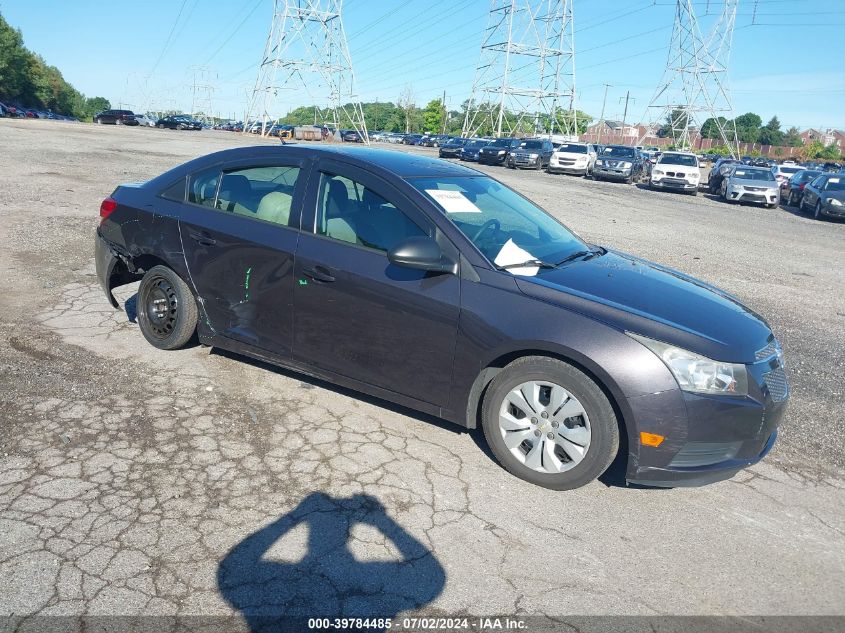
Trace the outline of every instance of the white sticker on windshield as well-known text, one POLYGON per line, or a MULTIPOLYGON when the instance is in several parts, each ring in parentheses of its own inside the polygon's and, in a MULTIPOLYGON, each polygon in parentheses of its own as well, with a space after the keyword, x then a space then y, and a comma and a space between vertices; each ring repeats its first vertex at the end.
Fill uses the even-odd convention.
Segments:
MULTIPOLYGON (((493 262, 499 266, 507 266, 535 259, 533 255, 520 247, 510 238, 503 246, 493 262)), ((533 276, 537 274, 539 270, 539 266, 524 266, 526 267, 511 268, 507 270, 511 273, 517 275, 533 276)))
POLYGON ((474 203, 464 196, 461 192, 452 190, 442 190, 437 189, 433 190, 424 190, 448 213, 481 213, 481 211, 474 203))
POLYGON ((828 181, 830 183, 838 183, 840 182, 840 178, 836 177, 836 178, 831 177, 828 181))

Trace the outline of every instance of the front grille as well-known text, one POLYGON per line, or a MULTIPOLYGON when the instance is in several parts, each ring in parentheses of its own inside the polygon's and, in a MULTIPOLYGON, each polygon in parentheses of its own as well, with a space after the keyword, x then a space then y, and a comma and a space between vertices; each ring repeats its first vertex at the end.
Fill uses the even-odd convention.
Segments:
POLYGON ((759 192, 766 191, 766 188, 762 187, 758 187, 746 186, 745 189, 746 191, 759 192))
POLYGON ((735 458, 743 442, 736 441, 734 442, 718 442, 714 443, 704 442, 690 442, 684 445, 671 461, 669 465, 673 467, 698 467, 716 464, 735 458))
POLYGON ((768 389, 771 399, 775 402, 781 402, 787 399, 789 391, 788 381, 783 367, 778 367, 773 370, 763 375, 763 379, 764 383, 768 389))
POLYGON ((763 348, 759 350, 755 353, 755 360, 758 361, 767 359, 777 354, 780 348, 780 346, 777 340, 773 339, 763 348))

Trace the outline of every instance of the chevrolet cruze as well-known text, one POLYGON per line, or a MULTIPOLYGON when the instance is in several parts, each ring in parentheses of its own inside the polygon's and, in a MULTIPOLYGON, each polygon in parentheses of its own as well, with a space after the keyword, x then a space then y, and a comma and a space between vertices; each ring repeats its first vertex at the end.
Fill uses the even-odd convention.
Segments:
POLYGON ((733 296, 687 275, 631 255, 587 243, 531 201, 496 180, 467 167, 395 151, 287 146, 232 149, 193 160, 145 183, 119 186, 102 204, 96 238, 96 272, 110 302, 113 287, 138 280, 137 310, 141 334, 155 347, 175 350, 192 340, 262 359, 445 419, 470 429, 480 426, 494 455, 509 472, 532 483, 558 490, 580 487, 601 475, 621 451, 628 481, 659 486, 697 485, 724 479, 762 458, 772 447, 790 394, 780 346, 765 320, 733 296))

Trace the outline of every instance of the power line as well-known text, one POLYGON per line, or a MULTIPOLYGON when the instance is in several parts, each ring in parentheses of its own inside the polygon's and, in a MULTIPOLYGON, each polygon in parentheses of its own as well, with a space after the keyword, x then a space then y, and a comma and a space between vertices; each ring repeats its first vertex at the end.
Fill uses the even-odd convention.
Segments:
POLYGON ((249 19, 254 14, 258 7, 262 4, 263 0, 258 0, 253 6, 243 19, 235 28, 231 33, 205 61, 204 64, 208 64, 231 40, 239 31, 249 19))
POLYGON ((187 2, 187 0, 182 0, 182 2, 179 11, 168 36, 158 58, 149 74, 152 75, 155 71, 163 58, 172 38, 187 2))

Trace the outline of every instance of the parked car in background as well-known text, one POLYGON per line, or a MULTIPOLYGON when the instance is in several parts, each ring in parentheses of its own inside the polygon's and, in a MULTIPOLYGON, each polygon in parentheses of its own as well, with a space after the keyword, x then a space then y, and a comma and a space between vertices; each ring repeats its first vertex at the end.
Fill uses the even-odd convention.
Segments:
POLYGON ((402 143, 408 145, 418 145, 424 135, 418 134, 407 134, 402 138, 402 143))
POLYGON ((597 157, 597 153, 593 144, 573 142, 565 142, 556 147, 550 158, 547 168, 548 173, 559 173, 574 174, 583 176, 591 174, 597 157))
POLYGON ((593 178, 597 180, 610 180, 623 181, 629 184, 642 177, 643 171, 643 164, 638 150, 631 146, 617 145, 606 145, 595 161, 593 172, 593 178))
POLYGON ((788 181, 786 187, 782 187, 781 197, 788 206, 800 206, 804 189, 807 184, 821 174, 822 172, 818 170, 811 170, 801 169, 792 176, 788 181))
POLYGON ((450 137, 441 144, 439 148, 439 158, 459 158, 462 150, 467 141, 467 139, 460 137, 450 137))
POLYGON ((769 208, 777 206, 780 200, 780 187, 770 169, 759 167, 740 165, 733 165, 723 180, 721 186, 721 197, 728 202, 744 202, 762 204, 769 208))
POLYGON ((790 178, 799 171, 801 171, 803 168, 797 165, 791 165, 782 164, 770 167, 772 172, 779 185, 784 189, 788 186, 790 178))
POLYGON ((654 189, 666 189, 685 192, 697 196, 701 175, 697 155, 687 152, 666 151, 661 154, 652 168, 649 180, 649 188, 654 189))
POLYGON ((145 114, 136 114, 135 119, 139 125, 147 127, 155 127, 155 120, 154 120, 145 114))
POLYGON ((439 147, 444 140, 449 138, 448 135, 437 134, 433 135, 425 135, 421 140, 419 144, 422 146, 431 147, 439 147))
POLYGON ((353 129, 348 130, 341 130, 340 132, 341 140, 344 142, 349 142, 362 143, 363 139, 360 133, 353 129))
POLYGON ((550 139, 545 138, 543 139, 527 139, 522 141, 517 148, 510 150, 506 163, 509 168, 531 168, 539 170, 547 166, 554 151, 554 147, 550 139))
POLYGON ((100 112, 93 116, 93 122, 99 124, 132 125, 138 125, 138 123, 133 112, 129 110, 115 110, 113 109, 100 112))
POLYGON ((494 165, 500 165, 504 164, 510 153, 520 146, 521 140, 514 138, 507 137, 505 138, 498 138, 480 149, 478 155, 478 162, 483 164, 494 165))
POLYGON ((840 171, 840 165, 835 162, 825 162, 822 166, 822 171, 834 173, 840 171))
POLYGON ((459 156, 460 160, 465 161, 478 161, 480 149, 490 144, 490 139, 468 139, 461 150, 459 156))
POLYGON ((701 485, 728 478, 762 459, 773 448, 790 394, 780 345, 765 319, 727 293, 673 269, 584 241, 526 197, 477 170, 427 157, 373 149, 344 153, 328 147, 264 145, 227 150, 192 160, 144 183, 118 187, 102 202, 95 240, 95 270, 108 302, 119 308, 111 289, 137 280, 137 321, 141 335, 159 351, 180 348, 197 335, 200 343, 271 362, 471 428, 481 427, 493 454, 510 474, 556 491, 580 487, 600 476, 619 454, 628 482, 661 486, 701 485))
POLYGON ((708 189, 711 194, 716 195, 721 192, 721 186, 724 178, 730 171, 733 165, 744 164, 742 161, 728 157, 717 159, 711 168, 708 177, 708 189))
POLYGON ((816 220, 820 220, 826 217, 839 218, 845 218, 845 176, 834 173, 822 173, 805 186, 799 210, 812 212, 816 220))
POLYGON ((156 127, 160 129, 164 128, 178 130, 202 130, 202 123, 194 119, 187 115, 171 115, 159 119, 156 123, 156 127))

